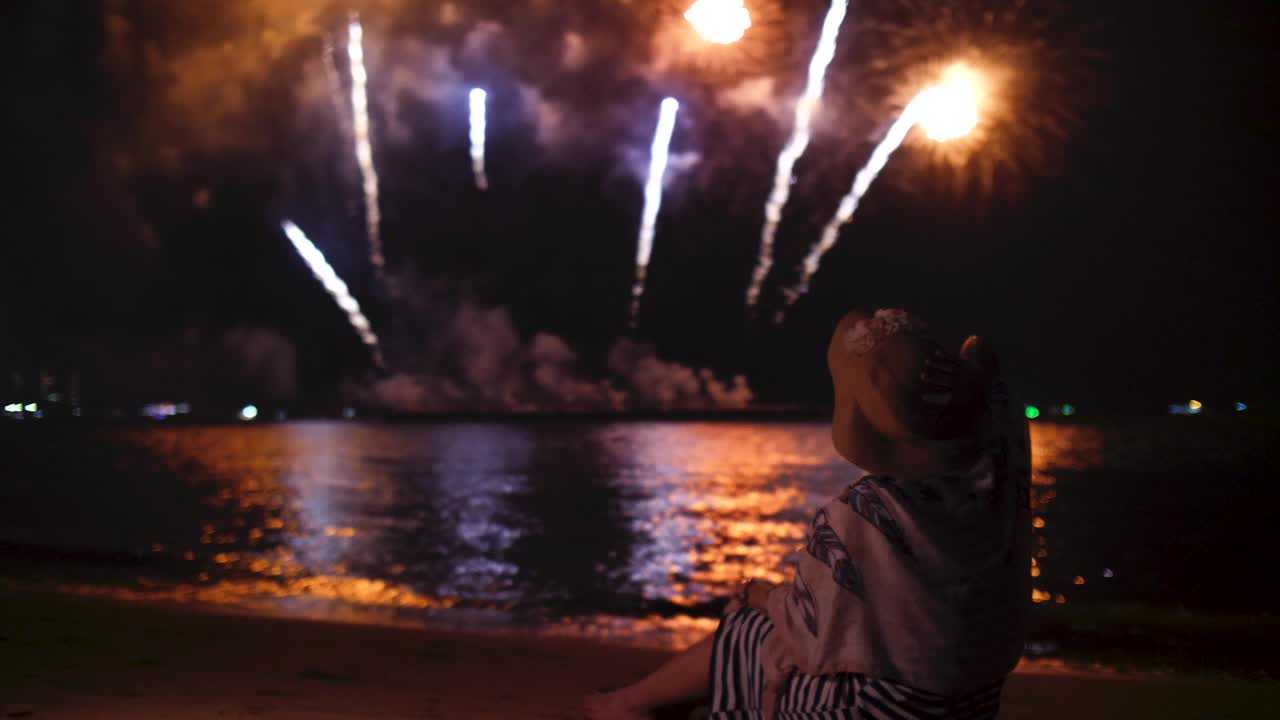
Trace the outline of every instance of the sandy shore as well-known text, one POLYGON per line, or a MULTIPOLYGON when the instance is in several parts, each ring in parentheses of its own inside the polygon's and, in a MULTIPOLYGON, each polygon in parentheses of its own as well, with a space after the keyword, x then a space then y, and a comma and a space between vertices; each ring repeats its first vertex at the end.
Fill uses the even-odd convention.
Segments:
MULTIPOLYGON (((0 717, 65 718, 282 718, 576 718, 583 693, 629 681, 662 662, 664 652, 614 647, 577 640, 490 636, 236 616, 101 599, 0 591, 0 717)), ((1056 718, 1264 718, 1280 707, 1280 684, 1182 677, 1076 673, 1029 667, 1016 673, 1008 684, 1001 718, 1049 720, 1056 718)))

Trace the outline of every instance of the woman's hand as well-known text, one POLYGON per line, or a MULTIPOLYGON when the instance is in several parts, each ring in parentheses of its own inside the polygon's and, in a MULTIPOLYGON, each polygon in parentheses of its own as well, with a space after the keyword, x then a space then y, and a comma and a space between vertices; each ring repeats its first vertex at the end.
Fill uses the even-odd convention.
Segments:
POLYGON ((926 361, 920 376, 920 400, 933 413, 935 425, 941 432, 951 428, 957 423, 963 423, 970 414, 969 410, 978 404, 985 403, 988 390, 998 371, 998 365, 988 345, 975 336, 969 336, 958 356, 940 350, 933 353, 926 361))
POLYGON ((937 350, 927 358, 920 376, 921 382, 921 401, 937 409, 945 407, 955 399, 958 387, 964 385, 971 368, 957 357, 941 350, 937 350))

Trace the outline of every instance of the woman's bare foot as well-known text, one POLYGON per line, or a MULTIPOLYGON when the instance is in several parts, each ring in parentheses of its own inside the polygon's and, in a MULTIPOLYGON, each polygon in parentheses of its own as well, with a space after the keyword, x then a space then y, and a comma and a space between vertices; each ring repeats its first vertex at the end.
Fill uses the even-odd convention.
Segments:
POLYGON ((597 693, 587 696, 584 701, 586 716, 592 720, 652 720, 652 716, 645 708, 638 708, 629 703, 624 695, 624 691, 620 690, 615 692, 605 693, 597 693))

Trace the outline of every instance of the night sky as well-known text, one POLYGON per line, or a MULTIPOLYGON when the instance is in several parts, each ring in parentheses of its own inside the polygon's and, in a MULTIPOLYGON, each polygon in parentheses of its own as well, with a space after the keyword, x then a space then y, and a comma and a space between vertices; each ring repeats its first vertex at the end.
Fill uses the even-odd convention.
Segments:
POLYGON ((1277 271, 1271 259, 1274 115, 1264 110, 1276 91, 1267 44, 1277 25, 1261 3, 1023 3, 975 2, 855 1, 843 30, 812 144, 799 165, 758 318, 745 314, 742 300, 757 252, 765 198, 826 7, 825 0, 748 1, 758 23, 737 47, 713 49, 681 45, 683 2, 602 0, 448 3, 398 0, 167 2, 163 0, 33 0, 5 3, 5 241, 0 244, 0 370, 75 372, 102 402, 260 398, 303 408, 360 400, 413 410, 597 405, 602 380, 636 396, 630 406, 679 407, 686 396, 728 393, 741 373, 760 403, 823 402, 826 338, 839 316, 852 307, 902 306, 925 317, 949 343, 972 331, 990 336, 1024 397, 1042 403, 1072 401, 1086 411, 1150 411, 1191 398, 1272 406, 1277 271), (959 165, 946 163, 918 137, 896 154, 783 326, 768 322, 797 265, 890 121, 906 77, 920 61, 999 54, 1015 66, 1004 112, 959 165), (379 285, 367 258, 360 179, 351 150, 345 27, 354 9, 365 25, 374 158, 379 170, 388 281, 379 285), (683 102, 635 342, 625 342, 644 169, 660 99, 669 93, 683 102), (304 228, 358 297, 384 342, 389 369, 382 374, 278 228, 286 216, 304 228), (489 90, 488 192, 474 189, 468 158, 466 92, 475 85, 489 90))

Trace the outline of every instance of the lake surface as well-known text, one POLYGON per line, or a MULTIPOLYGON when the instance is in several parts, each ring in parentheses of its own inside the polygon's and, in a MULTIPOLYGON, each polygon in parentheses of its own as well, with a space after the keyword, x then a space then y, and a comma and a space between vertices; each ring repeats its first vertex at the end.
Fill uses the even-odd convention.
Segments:
MULTIPOLYGON (((683 646, 713 628, 722 599, 744 575, 784 580, 813 511, 855 478, 856 471, 832 452, 826 424, 787 422, 591 422, 523 420, 453 424, 386 424, 321 421, 255 425, 98 427, 15 422, 0 428, 0 578, 79 592, 202 603, 285 615, 594 636, 631 643, 683 646)), ((1098 630, 1097 617, 1257 621, 1277 607, 1268 582, 1279 491, 1271 468, 1270 425, 1242 418, 1165 418, 1097 424, 1033 424, 1037 612, 1042 622, 1028 653, 1101 652, 1110 646, 1151 644, 1121 625, 1098 630), (1081 616, 1094 630, 1075 632, 1071 623, 1081 616)))

